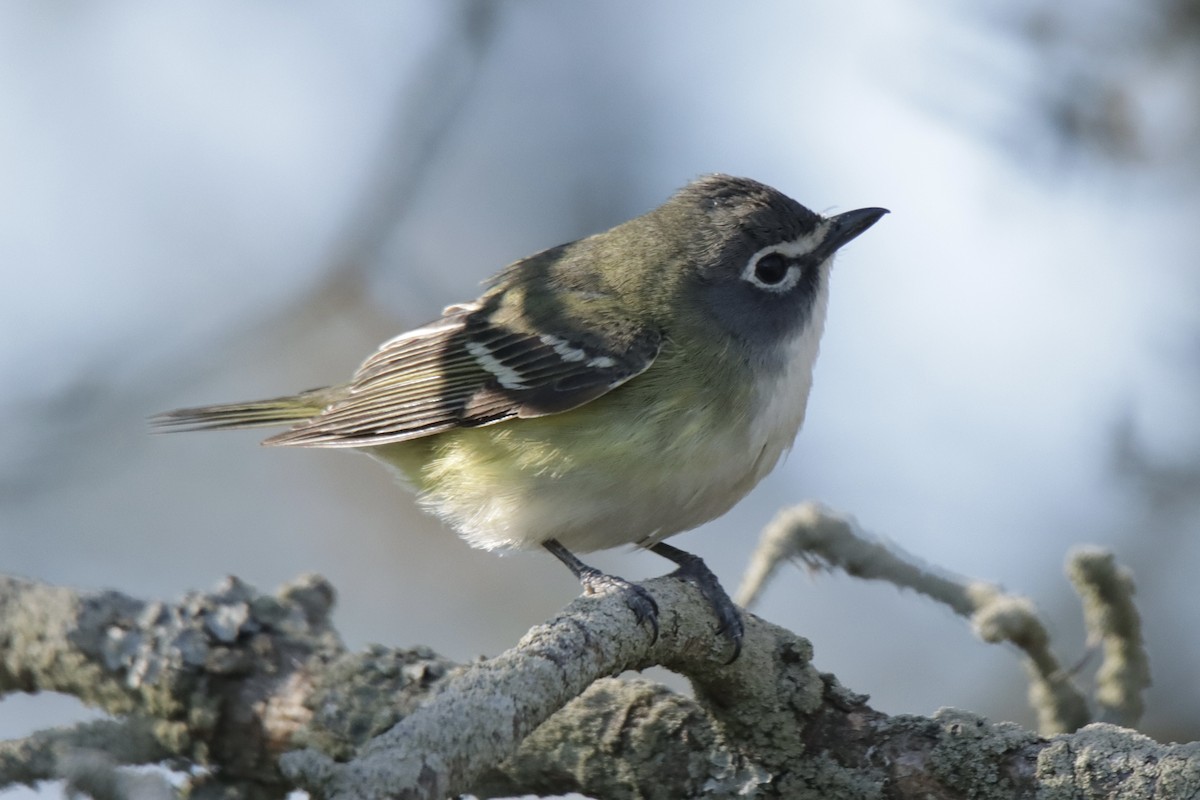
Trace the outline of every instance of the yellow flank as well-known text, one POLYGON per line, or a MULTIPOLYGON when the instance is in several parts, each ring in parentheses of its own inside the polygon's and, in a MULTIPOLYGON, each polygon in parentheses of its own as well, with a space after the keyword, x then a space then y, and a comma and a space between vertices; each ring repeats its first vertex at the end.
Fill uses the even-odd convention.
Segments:
POLYGON ((422 503, 457 529, 472 545, 489 549, 533 547, 553 537, 572 550, 583 551, 606 548, 620 542, 645 544, 703 523, 730 508, 768 472, 795 432, 791 430, 770 459, 761 458, 767 443, 750 442, 753 395, 751 387, 703 386, 694 394, 665 391, 662 384, 673 379, 670 355, 639 377, 586 405, 587 413, 568 412, 530 419, 513 419, 489 426, 452 430, 421 439, 371 448, 370 454, 396 468, 419 493, 422 503), (721 409, 705 408, 720 397, 721 409))

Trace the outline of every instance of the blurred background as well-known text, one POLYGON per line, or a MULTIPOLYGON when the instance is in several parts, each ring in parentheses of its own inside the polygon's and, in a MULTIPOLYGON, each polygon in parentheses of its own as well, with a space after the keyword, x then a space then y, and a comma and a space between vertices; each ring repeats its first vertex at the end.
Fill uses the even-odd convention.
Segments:
MULTIPOLYGON (((581 3, 467 1, 107 3, 38 0, 0 5, 0 449, 0 571, 62 583, 169 599, 235 574, 266 590, 308 569, 324 573, 340 590, 337 620, 349 646, 426 644, 457 660, 499 653, 578 594, 576 581, 548 555, 475 552, 429 517, 371 460, 343 452, 259 448, 257 432, 150 436, 145 417, 174 407, 263 397, 344 380, 380 341, 476 295, 479 282, 509 261, 645 212, 695 176, 717 170, 763 180, 824 213, 878 204, 894 212, 841 255, 807 422, 790 459, 729 515, 672 542, 703 556, 733 592, 762 527, 782 505, 815 498, 927 561, 1032 596, 1047 617, 1065 663, 1086 654, 1077 605, 1062 575, 1063 556, 1075 543, 1102 543, 1135 571, 1154 679, 1143 730, 1162 740, 1200 740, 1200 535, 1200 4, 1193 0, 1065 2, 581 3)), ((1030 725, 1023 673, 1014 652, 980 643, 951 612, 893 588, 785 569, 755 611, 813 640, 818 664, 887 712, 929 713, 947 704, 1030 725)), ((79 717, 72 702, 41 697, 0 702, 0 737, 79 717)), ((633 579, 665 573, 672 565, 647 553, 594 554, 594 564, 633 579)))

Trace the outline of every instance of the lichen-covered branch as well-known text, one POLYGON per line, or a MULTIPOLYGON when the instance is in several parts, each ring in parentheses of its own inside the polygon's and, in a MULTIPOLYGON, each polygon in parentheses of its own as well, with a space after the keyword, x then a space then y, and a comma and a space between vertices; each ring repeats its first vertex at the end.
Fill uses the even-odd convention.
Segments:
POLYGON ((1033 796, 1108 797, 1143 786, 1133 797, 1187 797, 1179 791, 1200 791, 1200 746, 1162 746, 1130 731, 1102 725, 1050 739, 960 712, 943 712, 933 718, 887 717, 813 666, 807 641, 748 614, 743 656, 730 665, 706 605, 690 585, 668 577, 645 583, 661 607, 661 637, 653 643, 618 595, 583 597, 500 656, 464 667, 452 665, 427 650, 345 652, 328 623, 333 591, 322 579, 307 576, 267 597, 232 579, 210 594, 193 594, 176 604, 145 602, 112 592, 84 593, 12 578, 0 579, 0 692, 63 690, 106 710, 139 741, 116 747, 89 740, 87 726, 63 733, 42 732, 0 747, 0 785, 73 774, 76 788, 97 795, 119 795, 127 782, 117 766, 156 758, 208 768, 203 777, 221 796, 281 797, 298 786, 318 797, 440 797, 469 792, 484 795, 579 791, 598 798, 745 797, 1004 797, 1033 796), (692 700, 645 681, 612 680, 610 675, 659 663, 690 678, 696 693, 692 700))
POLYGON ((702 796, 754 796, 756 787, 769 782, 770 772, 726 743, 714 721, 699 703, 648 680, 602 678, 536 729, 508 760, 482 774, 472 787, 472 793, 481 797, 509 797, 528 793, 553 794, 582 791, 594 797, 676 798, 702 796))
POLYGON ((71 763, 74 755, 84 753, 110 759, 114 764, 131 765, 159 763, 175 755, 164 748, 155 733, 156 722, 142 717, 136 717, 124 720, 98 720, 65 727, 43 730, 22 739, 0 742, 0 775, 4 779, 2 785, 23 784, 32 786, 38 783, 70 776, 78 771, 71 763))
POLYGON ((1074 731, 1093 720, 1083 692, 1052 651, 1049 635, 1032 602, 1027 598, 1005 592, 1000 586, 934 569, 894 547, 860 530, 853 520, 815 503, 806 503, 780 512, 764 531, 737 594, 738 602, 750 606, 782 563, 796 559, 815 569, 838 569, 862 579, 887 581, 898 587, 911 589, 942 603, 970 621, 978 636, 989 643, 1010 642, 1023 652, 1030 683, 1029 700, 1038 715, 1039 731, 1045 734, 1074 731))
POLYGON ((716 723, 763 739, 765 753, 774 761, 799 744, 794 731, 794 704, 811 707, 820 704, 821 680, 808 661, 808 643, 759 620, 749 617, 743 655, 732 667, 722 663, 727 656, 700 597, 687 584, 670 578, 646 582, 659 604, 661 635, 655 643, 618 596, 579 599, 550 622, 533 628, 515 648, 454 676, 437 696, 385 734, 373 740, 353 761, 340 765, 315 752, 290 754, 284 761, 285 772, 315 794, 334 797, 378 797, 389 796, 440 797, 472 789, 479 775, 513 755, 531 732, 602 677, 661 664, 687 675, 729 710, 715 717, 716 723))
POLYGON ((1069 555, 1067 573, 1083 603, 1084 618, 1090 640, 1101 647, 1103 660, 1096 674, 1096 700, 1101 709, 1100 720, 1124 726, 1135 726, 1144 711, 1143 694, 1151 683, 1148 659, 1142 640, 1140 616, 1133 602, 1134 588, 1132 576, 1127 569, 1119 567, 1111 553, 1095 548, 1080 548, 1069 555))
MULTIPOLYGON (((196 765, 216 766, 233 781, 279 783, 274 761, 313 714, 301 703, 311 695, 315 672, 342 649, 327 620, 334 593, 323 579, 308 575, 287 586, 274 597, 262 595, 233 578, 209 594, 190 594, 177 604, 140 601, 116 592, 87 593, 0 575, 0 693, 50 691, 71 694, 87 704, 122 718, 137 737, 102 745, 88 745, 96 730, 86 726, 63 732, 43 732, 3 747, 39 754, 40 772, 65 776, 64 753, 99 752, 124 764, 179 758, 196 765)), ((12 761, 4 760, 0 785, 28 781, 12 761)))

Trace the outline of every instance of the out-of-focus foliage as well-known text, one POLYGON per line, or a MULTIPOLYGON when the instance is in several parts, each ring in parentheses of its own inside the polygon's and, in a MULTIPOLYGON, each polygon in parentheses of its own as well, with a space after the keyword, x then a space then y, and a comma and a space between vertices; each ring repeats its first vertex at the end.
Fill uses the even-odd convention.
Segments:
POLYGON ((1048 157, 1069 163, 1080 156, 1126 170, 1150 170, 1173 183, 1193 183, 1200 178, 1200 33, 1200 3, 1195 0, 1102 0, 1070 3, 1037 2, 997 3, 980 12, 988 23, 1025 48, 1025 70, 1011 77, 1021 100, 1014 113, 997 128, 1000 138, 1017 156, 1041 165, 1048 157))

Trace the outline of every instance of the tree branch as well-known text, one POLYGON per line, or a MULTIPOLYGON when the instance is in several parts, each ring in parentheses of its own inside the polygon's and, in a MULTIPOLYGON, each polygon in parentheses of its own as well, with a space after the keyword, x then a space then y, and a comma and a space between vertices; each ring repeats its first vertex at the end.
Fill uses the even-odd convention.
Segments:
POLYGON ((175 755, 162 746, 154 732, 155 722, 142 717, 136 717, 126 720, 100 720, 40 731, 20 739, 0 742, 0 787, 17 783, 33 786, 39 782, 66 778, 77 772, 70 764, 80 754, 107 756, 114 763, 127 765, 160 763, 175 755))
MULTIPOLYGON (((232 579, 210 594, 191 594, 178 604, 146 603, 113 592, 83 593, 12 578, 0 578, 0 692, 65 690, 116 715, 136 715, 148 742, 133 755, 101 749, 114 765, 144 758, 151 751, 208 768, 213 778, 243 796, 280 797, 299 785, 318 797, 442 797, 459 793, 583 792, 599 798, 692 796, 889 797, 1029 796, 1050 788, 1076 798, 1106 797, 1135 785, 1152 787, 1145 797, 1173 797, 1160 787, 1200 789, 1200 747, 1163 746, 1125 730, 1100 725, 1048 740, 1008 724, 995 725, 964 712, 942 711, 935 718, 887 717, 813 667, 808 642, 747 613, 744 654, 730 666, 706 605, 691 586, 668 577, 645 583, 660 606, 661 637, 654 644, 618 596, 582 597, 500 657, 458 668, 427 650, 346 652, 327 623, 333 592, 320 578, 305 577, 267 597, 232 579), (605 676, 661 663, 693 681, 694 701, 642 680, 616 681, 605 676)), ((0 780, 22 781, 16 770, 5 770, 0 780)), ((62 769, 42 766, 36 778, 62 769)))
POLYGON ((1096 676, 1096 699, 1101 708, 1101 720, 1132 727, 1139 721, 1144 709, 1143 694, 1151 683, 1148 659, 1142 640, 1140 616, 1133 602, 1134 586, 1132 576, 1128 570, 1118 566, 1112 554, 1097 548, 1080 548, 1069 555, 1067 574, 1083 603, 1084 618, 1091 642, 1099 644, 1103 653, 1103 660, 1096 676))
MULTIPOLYGON (((814 569, 840 569, 857 578, 885 581, 918 592, 945 605, 969 620, 979 637, 988 643, 1011 643, 1023 652, 1030 683, 1029 698, 1039 718, 1039 730, 1045 734, 1073 731, 1094 720, 1084 694, 1050 648, 1050 636, 1030 599, 1006 592, 997 585, 931 568, 898 548, 862 531, 854 520, 815 503, 805 503, 780 512, 764 531, 738 592, 737 601, 747 606, 753 603, 782 563, 796 558, 814 569)), ((1132 724, 1140 712, 1140 693, 1149 682, 1136 614, 1132 604, 1132 578, 1126 573, 1101 579, 1103 557, 1090 550, 1080 563, 1077 555, 1068 569, 1085 605, 1092 627, 1104 625, 1102 618, 1112 623, 1095 637, 1106 642, 1107 661, 1123 678, 1106 681, 1112 701, 1132 712, 1104 720, 1132 724)), ((1116 571, 1109 554, 1108 572, 1116 571)))

